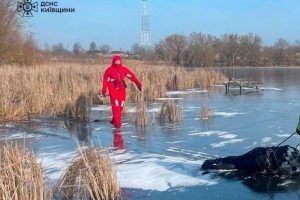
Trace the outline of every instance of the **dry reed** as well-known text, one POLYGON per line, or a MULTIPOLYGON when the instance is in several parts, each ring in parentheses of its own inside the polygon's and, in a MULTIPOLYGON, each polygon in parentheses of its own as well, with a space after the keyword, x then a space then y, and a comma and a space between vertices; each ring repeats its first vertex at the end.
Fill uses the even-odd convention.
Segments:
POLYGON ((132 121, 135 125, 135 126, 143 128, 148 126, 147 125, 149 124, 149 121, 150 123, 149 118, 147 112, 147 105, 143 102, 138 102, 136 105, 136 112, 133 116, 132 114, 132 121))
MULTIPOLYGON (((102 76, 106 66, 84 64, 60 63, 51 64, 36 66, 23 67, 8 65, 1 66, 0 71, 0 77, 1 81, 0 90, 0 121, 15 120, 23 119, 33 115, 62 116, 69 116, 81 119, 83 116, 76 117, 76 103, 81 96, 85 96, 89 105, 96 103, 109 103, 109 98, 106 97, 99 102, 97 95, 101 88, 102 76)), ((136 63, 132 62, 131 65, 144 65, 139 67, 130 67, 141 81, 143 86, 143 97, 145 101, 152 101, 160 97, 166 96, 166 91, 171 89, 206 88, 213 84, 217 84, 222 83, 224 78, 220 73, 198 69, 189 70, 165 66, 154 66, 139 62, 136 63)), ((127 100, 135 102, 139 93, 133 84, 128 84, 127 100)))
POLYGON ((115 166, 112 163, 107 153, 100 149, 91 147, 84 150, 79 153, 72 161, 70 165, 65 172, 61 178, 58 187, 58 191, 61 195, 63 199, 82 199, 105 200, 110 200, 119 199, 121 194, 119 183, 117 179, 117 175, 115 166))
POLYGON ((136 111, 134 115, 130 116, 131 120, 135 125, 135 126, 143 128, 147 127, 150 121, 147 112, 147 105, 145 101, 144 100, 144 91, 141 92, 136 94, 136 100, 135 98, 136 104, 136 111))
POLYGON ((201 119, 208 119, 212 117, 213 117, 214 111, 213 113, 213 109, 208 106, 206 106, 202 104, 201 107, 200 115, 201 119))
POLYGON ((49 192, 44 183, 43 170, 41 164, 37 162, 37 161, 33 153, 23 148, 20 148, 16 146, 6 144, 0 148, 0 199, 25 200, 34 200, 53 199, 51 192, 49 192))
POLYGON ((182 108, 174 104, 173 100, 169 100, 165 102, 161 105, 161 110, 159 116, 160 122, 165 123, 167 122, 172 123, 177 122, 181 122, 183 117, 182 108))

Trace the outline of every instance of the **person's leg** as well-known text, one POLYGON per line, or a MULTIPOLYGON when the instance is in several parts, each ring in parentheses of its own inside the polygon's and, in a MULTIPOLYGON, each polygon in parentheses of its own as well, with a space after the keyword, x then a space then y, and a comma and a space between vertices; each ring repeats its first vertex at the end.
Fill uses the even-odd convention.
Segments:
POLYGON ((116 114, 116 108, 117 110, 115 103, 113 102, 115 102, 112 98, 111 100, 111 107, 112 119, 110 123, 113 124, 114 124, 115 114, 116 116, 115 112, 116 114))
POLYGON ((117 128, 121 127, 120 126, 120 106, 118 98, 117 100, 117 95, 112 95, 110 96, 111 106, 112 118, 111 123, 117 128))
POLYGON ((114 124, 116 128, 120 128, 122 125, 122 113, 125 103, 125 96, 126 98, 125 88, 118 91, 117 99, 115 100, 117 107, 115 115, 115 122, 114 124))

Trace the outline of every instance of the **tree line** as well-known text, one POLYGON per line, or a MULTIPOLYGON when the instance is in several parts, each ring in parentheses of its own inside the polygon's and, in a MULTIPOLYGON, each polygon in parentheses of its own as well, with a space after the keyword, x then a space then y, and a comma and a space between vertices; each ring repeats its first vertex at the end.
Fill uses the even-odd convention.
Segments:
MULTIPOLYGON (((168 65, 195 67, 228 66, 269 66, 292 65, 300 65, 300 41, 290 44, 287 40, 280 38, 273 45, 265 46, 260 36, 252 33, 245 34, 227 33, 218 37, 209 34, 197 33, 195 32, 188 35, 173 34, 166 37, 157 43, 150 47, 144 47, 138 44, 133 44, 130 51, 126 52, 130 58, 151 61, 161 61, 168 65)), ((24 33, 23 28, 25 23, 15 9, 16 0, 0 0, 0 64, 11 63, 30 64, 38 62, 44 62, 52 58, 62 58, 81 59, 85 58, 89 59, 93 59, 100 55, 109 54, 112 49, 108 44, 103 44, 98 46, 94 41, 90 43, 88 50, 84 49, 79 42, 74 43, 72 47, 66 46, 61 42, 50 47, 47 43, 43 49, 37 47, 37 43, 31 33, 24 33)))
MULTIPOLYGON (((290 44, 286 39, 281 38, 276 41, 274 45, 266 46, 263 45, 261 37, 259 35, 251 33, 241 35, 234 33, 230 33, 224 34, 218 37, 201 33, 193 33, 187 36, 176 34, 171 35, 166 37, 151 47, 144 47, 138 44, 133 44, 130 51, 125 51, 130 59, 136 59, 148 61, 161 61, 168 65, 192 67, 234 66, 279 66, 300 65, 300 42, 296 41, 294 44, 290 44)), ((52 48, 45 48, 44 52, 50 52, 54 55, 71 55, 84 57, 97 54, 109 54, 112 48, 106 44, 98 46, 95 42, 91 42, 87 51, 77 41, 73 46, 72 50, 67 50, 62 43, 52 46, 52 48)))
POLYGON ((57 44, 55 44, 51 47, 47 44, 44 45, 44 53, 50 53, 54 55, 73 55, 92 54, 107 54, 111 51, 111 47, 110 46, 106 44, 98 46, 97 45, 95 42, 91 42, 89 46, 89 49, 86 51, 79 42, 74 43, 71 50, 70 50, 68 46, 66 46, 61 42, 57 44))
POLYGON ((148 60, 162 60, 168 65, 176 65, 192 67, 230 66, 269 66, 300 65, 300 41, 291 44, 286 40, 281 38, 276 41, 274 45, 268 46, 263 46, 261 36, 251 33, 241 35, 234 33, 224 34, 218 37, 201 33, 193 33, 187 36, 176 34, 171 35, 160 41, 151 48, 146 48, 142 47, 137 44, 133 45, 132 50, 133 54, 141 55, 141 59, 148 60))

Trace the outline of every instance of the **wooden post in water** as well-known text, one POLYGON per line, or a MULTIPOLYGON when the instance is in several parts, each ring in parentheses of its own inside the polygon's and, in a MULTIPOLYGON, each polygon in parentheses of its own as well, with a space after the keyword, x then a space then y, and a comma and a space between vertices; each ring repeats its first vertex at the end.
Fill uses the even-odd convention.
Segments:
POLYGON ((230 83, 230 82, 226 82, 228 83, 225 83, 225 89, 227 95, 229 93, 230 83))
POLYGON ((241 80, 239 83, 240 90, 240 94, 242 94, 242 89, 243 85, 242 87, 243 84, 241 80))

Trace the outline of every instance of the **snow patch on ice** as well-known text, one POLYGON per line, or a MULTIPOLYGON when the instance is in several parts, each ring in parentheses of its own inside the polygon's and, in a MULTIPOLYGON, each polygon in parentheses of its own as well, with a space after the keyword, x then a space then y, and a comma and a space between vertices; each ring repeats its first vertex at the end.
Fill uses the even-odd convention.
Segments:
POLYGON ((229 132, 217 131, 207 131, 203 132, 197 132, 188 134, 188 135, 193 136, 208 136, 215 135, 219 135, 219 136, 227 134, 229 132))
POLYGON ((291 135, 289 134, 275 134, 277 137, 282 138, 289 137, 291 135))
POLYGON ((163 98, 156 98, 156 100, 182 100, 183 98, 167 97, 163 98))
POLYGON ((42 164, 45 170, 45 172, 48 178, 52 180, 50 182, 59 180, 60 177, 63 171, 68 167, 68 163, 75 157, 75 152, 73 151, 69 152, 61 153, 56 152, 46 153, 41 153, 37 155, 38 159, 42 164))
POLYGON ((259 89, 264 90, 272 90, 277 91, 281 91, 284 89, 273 87, 262 87, 259 89))
POLYGON ((233 116, 246 114, 246 113, 232 112, 220 112, 214 111, 214 115, 217 116, 222 116, 226 118, 229 117, 233 117, 233 116))
POLYGON ((184 91, 167 91, 166 94, 169 95, 181 95, 188 94, 188 92, 184 91))
POLYGON ((110 111, 111 109, 112 108, 108 105, 97 105, 99 106, 92 107, 91 110, 94 111, 110 111))
POLYGON ((183 95, 197 93, 207 93, 208 91, 209 90, 204 90, 199 88, 195 88, 193 89, 189 89, 177 91, 167 91, 166 94, 169 95, 183 95))
POLYGON ((182 141, 176 141, 172 142, 165 142, 168 144, 176 144, 184 142, 182 141))
MULTIPOLYGON (((111 154, 111 158, 117 165, 117 171, 118 179, 122 188, 132 188, 146 190, 166 191, 173 187, 188 187, 200 185, 210 186, 218 183, 214 180, 211 180, 209 175, 202 175, 199 170, 200 165, 205 160, 192 160, 180 157, 174 157, 155 154, 132 154, 127 152, 120 154, 111 154)), ((58 181, 63 171, 67 168, 68 164, 75 156, 75 151, 60 153, 56 152, 48 153, 42 153, 38 154, 38 157, 45 169, 46 174, 50 181, 50 182, 54 183, 58 181)))
POLYGON ((36 138, 41 137, 40 135, 30 134, 28 134, 24 132, 20 132, 18 133, 17 133, 9 135, 3 135, 0 137, 0 141, 6 140, 10 140, 23 139, 36 138))
POLYGON ((226 134, 218 136, 221 138, 228 139, 232 139, 237 137, 237 135, 233 134, 226 134))
POLYGON ((231 139, 229 140, 224 141, 217 143, 215 143, 209 144, 214 148, 222 147, 228 144, 229 144, 237 143, 242 142, 246 139, 231 139))
POLYGON ((146 154, 137 159, 136 158, 134 163, 123 163, 117 166, 118 170, 118 175, 121 187, 130 188, 135 188, 145 190, 150 190, 165 191, 173 187, 188 187, 200 185, 204 185, 208 186, 213 185, 218 183, 214 180, 210 180, 209 175, 201 175, 199 169, 200 165, 200 161, 193 161, 183 158, 173 157, 154 154, 146 154), (139 169, 137 174, 136 169, 139 169))
POLYGON ((262 138, 261 142, 263 143, 267 143, 271 141, 273 139, 270 137, 266 137, 262 138))
MULTIPOLYGON (((147 113, 159 113, 160 111, 160 107, 156 107, 152 108, 147 108, 147 113)), ((132 108, 128 108, 124 111, 127 113, 136 113, 136 107, 130 107, 132 108)))

